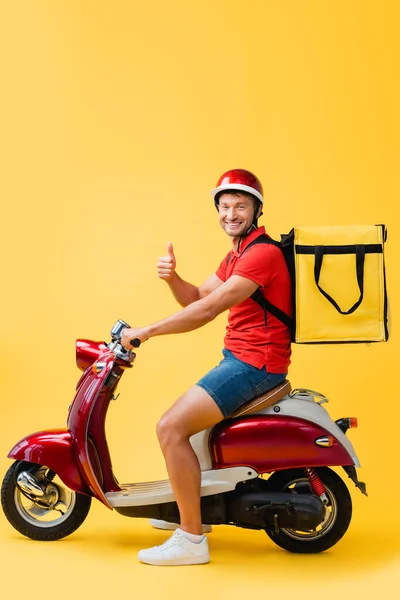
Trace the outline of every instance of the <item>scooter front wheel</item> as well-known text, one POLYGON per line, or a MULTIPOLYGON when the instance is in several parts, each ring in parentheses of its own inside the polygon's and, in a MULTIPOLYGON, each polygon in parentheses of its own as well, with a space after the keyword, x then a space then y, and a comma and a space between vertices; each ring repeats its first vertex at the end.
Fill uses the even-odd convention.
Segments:
POLYGON ((66 487, 53 471, 46 466, 20 461, 16 461, 7 472, 4 478, 1 491, 2 508, 6 517, 13 527, 23 535, 35 540, 52 541, 66 537, 75 531, 84 521, 89 511, 91 503, 91 497, 73 491, 66 487), (18 476, 24 473, 28 474, 31 489, 27 491, 27 485, 17 482, 18 476), (34 488, 37 484, 37 494, 34 488))
MULTIPOLYGON (((324 519, 317 528, 309 531, 299 531, 288 528, 281 528, 278 533, 266 530, 267 535, 280 547, 294 553, 320 553, 335 545, 343 536, 347 530, 351 520, 352 512, 352 504, 351 497, 346 485, 336 473, 329 468, 325 467, 315 469, 323 483, 328 502, 324 509, 324 519)), ((304 469, 291 469, 276 472, 267 480, 268 490, 273 491, 288 492, 294 494, 313 493, 304 469)))

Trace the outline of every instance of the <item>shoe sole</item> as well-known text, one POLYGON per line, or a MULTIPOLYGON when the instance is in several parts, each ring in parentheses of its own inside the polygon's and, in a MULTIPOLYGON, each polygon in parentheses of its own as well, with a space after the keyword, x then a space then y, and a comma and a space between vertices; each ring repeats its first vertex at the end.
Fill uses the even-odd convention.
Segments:
POLYGON ((188 566, 192 565, 205 564, 210 562, 210 556, 205 556, 207 557, 201 556, 203 557, 190 557, 179 559, 171 559, 163 560, 154 558, 144 559, 139 558, 139 561, 145 564, 156 566, 188 566))

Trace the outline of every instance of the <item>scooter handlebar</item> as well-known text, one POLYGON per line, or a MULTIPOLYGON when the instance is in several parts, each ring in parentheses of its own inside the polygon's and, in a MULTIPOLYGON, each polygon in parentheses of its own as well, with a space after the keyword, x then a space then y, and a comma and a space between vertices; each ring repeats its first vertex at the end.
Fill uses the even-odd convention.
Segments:
POLYGON ((130 343, 132 347, 138 348, 141 344, 141 342, 139 338, 135 338, 131 340, 130 339, 130 343))

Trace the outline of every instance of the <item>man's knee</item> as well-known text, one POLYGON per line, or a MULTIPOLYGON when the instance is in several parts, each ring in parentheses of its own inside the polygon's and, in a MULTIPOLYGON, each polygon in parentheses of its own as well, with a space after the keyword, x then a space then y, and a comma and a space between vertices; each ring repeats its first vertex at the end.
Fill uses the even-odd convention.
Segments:
POLYGON ((172 415, 165 413, 161 418, 158 423, 156 429, 157 434, 158 438, 161 448, 165 448, 170 445, 175 444, 183 439, 188 437, 184 432, 181 427, 178 420, 172 415))

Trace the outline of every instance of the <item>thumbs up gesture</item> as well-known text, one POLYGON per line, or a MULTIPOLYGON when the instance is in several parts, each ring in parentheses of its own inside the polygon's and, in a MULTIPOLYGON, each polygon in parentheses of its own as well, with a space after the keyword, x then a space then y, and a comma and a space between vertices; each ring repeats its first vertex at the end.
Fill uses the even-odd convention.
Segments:
POLYGON ((174 255, 172 243, 168 241, 167 246, 167 256, 160 257, 157 264, 158 274, 159 278, 169 281, 172 279, 175 273, 176 263, 175 255, 174 255))

